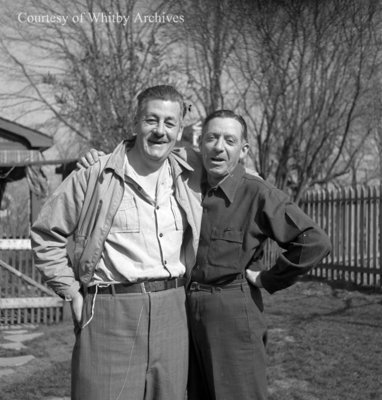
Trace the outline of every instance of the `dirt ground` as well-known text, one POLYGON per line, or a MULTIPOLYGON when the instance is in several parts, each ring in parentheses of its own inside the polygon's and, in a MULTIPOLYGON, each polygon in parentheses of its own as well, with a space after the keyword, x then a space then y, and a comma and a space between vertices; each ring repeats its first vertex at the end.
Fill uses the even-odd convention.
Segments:
MULTIPOLYGON (((44 333, 38 338, 23 344, 27 347, 20 350, 4 350, 0 351, 0 357, 13 357, 25 355, 31 355, 35 358, 26 364, 11 369, 15 372, 0 376, 0 400, 69 400, 70 392, 70 363, 71 353, 74 342, 74 336, 72 327, 70 322, 47 326, 35 326, 31 327, 27 325, 19 327, 24 330, 27 329, 29 333, 44 333)), ((0 330, 0 338, 5 335, 5 330, 0 330)))
MULTIPOLYGON (((269 389, 269 400, 382 400, 382 294, 368 293, 335 288, 327 284, 316 282, 299 282, 291 288, 272 295, 264 294, 265 312, 268 325, 269 389)), ((0 357, 30 354, 36 357, 25 365, 17 367, 14 373, 0 377, 0 400, 69 400, 70 374, 70 359, 74 338, 71 323, 63 323, 58 325, 34 327, 34 331, 43 332, 43 336, 26 343, 26 348, 22 350, 1 350, 0 357)))

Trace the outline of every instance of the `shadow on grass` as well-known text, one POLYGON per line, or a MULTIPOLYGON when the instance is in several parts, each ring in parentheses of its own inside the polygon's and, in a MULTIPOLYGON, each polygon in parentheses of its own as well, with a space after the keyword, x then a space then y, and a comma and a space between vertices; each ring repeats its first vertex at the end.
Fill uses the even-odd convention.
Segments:
POLYGON ((70 361, 51 363, 48 368, 34 372, 28 379, 22 380, 16 383, 5 385, 1 388, 0 397, 1 400, 42 400, 46 397, 61 397, 70 396, 70 361))
POLYGON ((340 280, 331 280, 323 278, 315 277, 307 275, 309 276, 302 276, 300 279, 301 282, 311 282, 322 283, 329 286, 333 289, 338 289, 345 290, 349 292, 358 292, 369 295, 377 294, 382 294, 382 286, 378 287, 367 287, 361 286, 351 282, 340 280))
POLYGON ((382 327, 382 294, 371 291, 349 290, 346 285, 331 284, 309 280, 304 280, 290 288, 271 296, 265 295, 266 317, 270 333, 267 351, 269 359, 269 372, 270 400, 382 400, 382 387, 380 383, 380 373, 382 365, 382 338, 380 334, 382 327))
MULTIPOLYGON (((382 304, 382 292, 378 291, 373 288, 361 288, 358 286, 351 283, 338 281, 326 282, 322 280, 315 279, 309 281, 323 283, 331 289, 331 295, 333 299, 338 299, 341 303, 341 307, 335 309, 331 311, 319 313, 312 313, 309 317, 304 319, 304 321, 309 321, 318 318, 323 318, 341 316, 350 316, 365 312, 364 317, 369 317, 366 322, 356 318, 351 318, 350 324, 361 326, 367 326, 371 328, 378 328, 382 329, 382 322, 372 318, 375 310, 379 313, 382 313, 382 307, 378 310, 377 310, 382 304)), ((347 322, 342 319, 343 324, 347 322)))

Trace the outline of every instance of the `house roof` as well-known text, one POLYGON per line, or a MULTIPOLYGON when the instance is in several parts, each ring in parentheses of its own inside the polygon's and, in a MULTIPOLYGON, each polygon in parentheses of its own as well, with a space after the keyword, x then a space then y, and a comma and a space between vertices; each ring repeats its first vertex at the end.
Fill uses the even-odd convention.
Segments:
POLYGON ((25 143, 27 142, 28 148, 36 150, 43 150, 52 146, 53 144, 53 139, 45 134, 33 129, 29 128, 17 123, 0 117, 0 137, 2 133, 9 138, 10 136, 16 141, 25 143))

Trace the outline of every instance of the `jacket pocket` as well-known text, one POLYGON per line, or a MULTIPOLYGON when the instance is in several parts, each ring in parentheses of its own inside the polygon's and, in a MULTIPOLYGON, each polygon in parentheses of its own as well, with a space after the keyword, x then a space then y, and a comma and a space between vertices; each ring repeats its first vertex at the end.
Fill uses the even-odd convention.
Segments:
MULTIPOLYGON (((83 235, 76 235, 75 239, 74 240, 73 263, 74 266, 77 267, 78 265, 87 243, 87 236, 83 235)), ((77 268, 74 269, 76 275, 77 268)))
POLYGON ((123 232, 140 232, 139 215, 137 205, 134 197, 124 197, 118 210, 113 220, 110 232, 112 233, 123 232))
POLYGON ((213 228, 211 235, 210 246, 208 252, 208 260, 209 264, 216 266, 231 268, 238 271, 243 239, 243 231, 235 230, 229 228, 221 229, 213 228))

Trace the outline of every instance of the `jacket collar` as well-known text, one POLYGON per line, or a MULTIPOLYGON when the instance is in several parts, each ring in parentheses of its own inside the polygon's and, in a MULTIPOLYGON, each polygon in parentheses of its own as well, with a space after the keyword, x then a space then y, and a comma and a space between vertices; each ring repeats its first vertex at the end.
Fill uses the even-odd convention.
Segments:
POLYGON ((119 143, 111 154, 106 163, 105 167, 105 171, 110 169, 121 178, 123 179, 124 175, 124 165, 125 155, 126 151, 132 148, 134 144, 135 140, 126 139, 119 143))
POLYGON ((174 174, 174 178, 176 178, 185 171, 192 172, 194 172, 194 168, 187 162, 187 151, 183 148, 176 148, 178 149, 173 149, 168 158, 172 169, 174 174))

